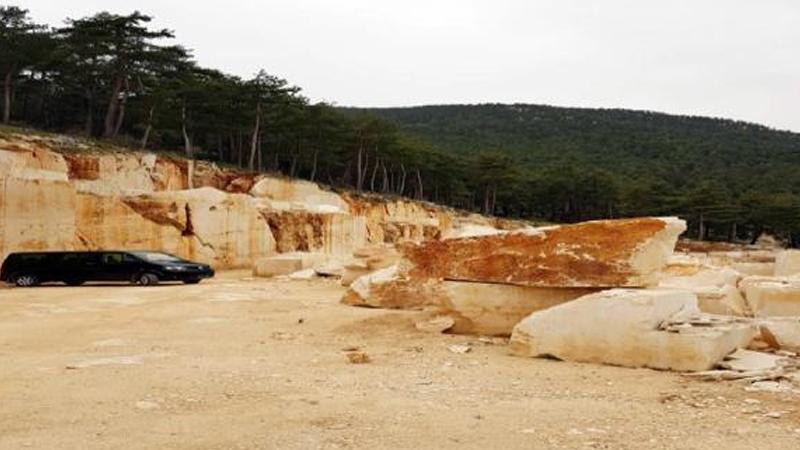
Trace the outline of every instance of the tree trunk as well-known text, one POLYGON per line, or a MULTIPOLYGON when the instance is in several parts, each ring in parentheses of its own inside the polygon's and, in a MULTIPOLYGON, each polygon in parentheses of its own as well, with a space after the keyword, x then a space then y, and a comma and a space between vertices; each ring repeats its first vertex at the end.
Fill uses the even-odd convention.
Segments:
POLYGON ((362 171, 360 189, 363 189, 366 182, 366 176, 368 171, 369 163, 369 150, 364 151, 364 163, 362 169, 362 171))
POLYGON ((300 141, 298 140, 296 147, 296 151, 293 153, 289 172, 289 176, 293 178, 295 177, 296 171, 297 166, 298 156, 300 152, 300 141))
POLYGON ((313 154, 312 170, 310 176, 310 181, 315 181, 316 174, 317 170, 318 158, 318 150, 316 147, 313 154))
POLYGON ((490 208, 489 215, 494 215, 496 208, 497 184, 496 186, 496 183, 493 187, 492 192, 491 206, 490 208))
POLYGON ((238 159, 238 167, 242 168, 243 166, 243 153, 242 142, 243 140, 242 135, 242 131, 240 128, 238 131, 238 143, 237 147, 238 159))
POLYGON ((407 174, 403 163, 400 164, 402 175, 402 176, 400 180, 400 186, 399 184, 398 194, 402 196, 405 191, 405 183, 407 174))
POLYGON ((416 171, 418 186, 418 200, 422 200, 424 195, 423 188, 423 183, 419 169, 416 170, 416 171))
POLYGON ((140 149, 145 149, 148 143, 150 134, 152 130, 152 120, 154 112, 154 107, 151 107, 148 112, 148 117, 147 126, 141 141, 140 145, 140 149))
POLYGON ((116 121, 118 106, 120 101, 119 96, 120 92, 121 92, 125 76, 121 75, 117 75, 113 83, 112 91, 105 117, 104 124, 104 137, 108 138, 113 137, 116 121))
POLYGON ((356 178, 356 188, 358 192, 361 192, 362 186, 362 164, 363 142, 363 138, 360 142, 357 155, 356 178))
POLYGON ((181 110, 182 124, 182 131, 184 142, 186 156, 188 160, 187 165, 187 182, 189 190, 193 188, 193 175, 194 169, 193 150, 190 138, 187 129, 187 122, 186 107, 184 103, 181 110))
POLYGON ((8 124, 10 122, 11 114, 12 96, 13 84, 13 69, 8 71, 5 75, 4 80, 4 99, 3 122, 4 124, 8 124))
POLYGON ((84 133, 87 137, 92 135, 93 127, 93 96, 91 91, 87 89, 86 94, 86 115, 84 125, 84 133))
POLYGON ((699 216, 698 227, 698 240, 705 240, 706 230, 703 213, 702 215, 702 212, 699 216))
POLYGON ((123 93, 123 97, 119 105, 119 111, 114 129, 113 136, 114 137, 118 136, 120 130, 124 120, 125 114, 125 108, 128 96, 127 91, 123 93))
POLYGON ((258 172, 263 172, 263 163, 262 144, 262 140, 260 136, 258 136, 257 139, 257 164, 258 172))
POLYGON ((382 164, 383 172, 383 177, 382 192, 385 193, 388 191, 389 185, 390 182, 388 172, 385 163, 382 164))
POLYGON ((370 187, 370 191, 375 192, 375 184, 376 176, 378 169, 380 161, 376 159, 372 173, 371 178, 370 187))
POLYGON ((256 117, 253 132, 251 140, 251 149, 248 167, 250 171, 254 170, 257 147, 258 136, 260 131, 261 109, 261 104, 259 103, 257 104, 256 117))
POLYGON ((229 135, 229 152, 230 162, 232 163, 236 162, 234 157, 235 155, 235 139, 234 134, 232 131, 229 135))

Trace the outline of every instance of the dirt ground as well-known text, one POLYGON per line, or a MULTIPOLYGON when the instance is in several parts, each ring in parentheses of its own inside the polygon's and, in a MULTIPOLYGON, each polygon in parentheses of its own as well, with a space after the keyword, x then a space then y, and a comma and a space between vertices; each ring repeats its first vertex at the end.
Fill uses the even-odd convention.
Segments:
POLYGON ((800 449, 800 395, 788 393, 747 392, 741 384, 691 381, 677 374, 507 356, 504 344, 475 337, 425 334, 412 325, 420 313, 363 309, 338 305, 343 289, 331 280, 293 281, 250 280, 245 273, 231 272, 199 285, 146 287, 120 286, 48 287, 0 290, 0 449, 172 449, 497 448, 800 449), (371 363, 349 364, 342 350, 352 346, 368 352, 371 363), (471 343, 472 351, 463 354, 451 352, 449 345, 471 343))

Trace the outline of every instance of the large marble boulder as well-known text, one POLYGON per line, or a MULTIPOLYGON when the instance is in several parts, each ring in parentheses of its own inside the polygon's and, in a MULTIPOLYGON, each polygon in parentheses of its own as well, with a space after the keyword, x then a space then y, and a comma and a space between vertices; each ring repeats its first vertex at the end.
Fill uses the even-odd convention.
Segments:
POLYGON ((775 316, 800 316, 800 278, 794 277, 778 277, 752 276, 741 280, 739 287, 744 296, 751 311, 756 317, 775 316))
POLYGON ((416 278, 434 278, 447 280, 510 284, 541 287, 637 287, 654 285, 659 281, 661 271, 672 253, 678 237, 685 229, 685 222, 676 218, 639 218, 631 219, 596 221, 488 235, 405 244, 400 247, 405 259, 401 270, 416 278))
POLYGON ((631 367, 644 367, 682 371, 699 371, 711 369, 723 358, 736 349, 746 347, 755 335, 755 329, 749 322, 726 319, 714 320, 702 317, 693 293, 682 290, 656 289, 649 290, 633 289, 613 289, 594 294, 531 314, 514 328, 510 344, 513 353, 522 356, 549 356, 568 361, 598 363, 631 367))
POLYGON ((800 276, 800 250, 796 250, 784 250, 777 253, 775 263, 775 270, 774 275, 779 276, 791 276, 796 275, 800 276))

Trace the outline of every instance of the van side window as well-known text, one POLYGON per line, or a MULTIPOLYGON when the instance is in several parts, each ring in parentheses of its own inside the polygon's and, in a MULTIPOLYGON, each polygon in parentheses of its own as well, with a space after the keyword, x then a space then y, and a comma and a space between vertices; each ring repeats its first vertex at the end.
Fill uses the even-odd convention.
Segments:
POLYGON ((18 258, 21 262, 30 264, 31 263, 39 263, 45 260, 46 255, 42 254, 18 254, 18 258))
POLYGON ((104 264, 114 265, 121 264, 125 261, 124 254, 120 253, 106 253, 102 255, 102 260, 104 264))

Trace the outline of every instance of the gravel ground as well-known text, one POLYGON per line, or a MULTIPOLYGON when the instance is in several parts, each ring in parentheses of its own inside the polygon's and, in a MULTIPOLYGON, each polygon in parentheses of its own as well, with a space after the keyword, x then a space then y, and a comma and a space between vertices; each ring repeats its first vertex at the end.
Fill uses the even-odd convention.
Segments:
POLYGON ((420 313, 352 308, 337 303, 344 290, 333 281, 254 280, 239 272, 229 272, 200 285, 151 287, 117 286, 50 287, 0 290, 0 449, 57 449, 180 449, 449 448, 760 449, 800 449, 800 394, 747 392, 741 384, 698 382, 671 373, 509 357, 502 340, 422 333, 413 326, 420 313), (346 352, 364 351, 370 361, 353 365, 346 352))

